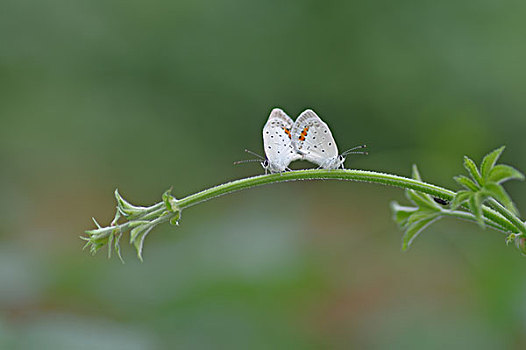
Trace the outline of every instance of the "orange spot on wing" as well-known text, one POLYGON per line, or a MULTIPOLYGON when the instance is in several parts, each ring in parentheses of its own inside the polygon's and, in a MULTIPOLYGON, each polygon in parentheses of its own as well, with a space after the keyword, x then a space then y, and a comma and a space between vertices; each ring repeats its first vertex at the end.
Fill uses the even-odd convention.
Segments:
POLYGON ((290 130, 284 127, 283 128, 285 132, 288 136, 290 138, 291 138, 291 134, 290 130))
POLYGON ((299 138, 300 141, 304 141, 305 139, 305 134, 304 136, 302 132, 302 136, 301 134, 299 138))

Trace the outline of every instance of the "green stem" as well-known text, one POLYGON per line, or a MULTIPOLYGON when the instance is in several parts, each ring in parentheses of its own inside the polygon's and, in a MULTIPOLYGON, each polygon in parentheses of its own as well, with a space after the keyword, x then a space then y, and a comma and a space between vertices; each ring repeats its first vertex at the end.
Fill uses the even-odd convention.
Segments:
MULTIPOLYGON (((153 218, 159 217, 166 209, 161 206, 159 209, 152 209, 151 211, 147 211, 146 213, 135 218, 135 217, 132 219, 137 220, 147 220, 153 218)), ((164 204, 162 202, 158 204, 164 204)))
POLYGON ((176 201, 177 206, 182 209, 192 206, 204 201, 230 193, 249 188, 267 184, 299 180, 346 180, 362 182, 369 182, 419 191, 450 201, 454 198, 455 192, 433 185, 420 181, 395 175, 383 173, 361 170, 336 170, 315 169, 311 170, 300 170, 274 174, 256 176, 233 181, 210 188, 176 201))
MULTIPOLYGON (((330 180, 328 179, 376 183, 406 189, 410 189, 428 194, 445 200, 450 201, 454 198, 455 192, 444 188, 417 180, 400 176, 389 174, 363 170, 338 170, 311 169, 307 170, 301 170, 282 173, 256 176, 238 180, 219 185, 188 196, 176 201, 177 207, 181 210, 211 199, 227 194, 249 188, 262 185, 289 181, 304 180, 330 180)), ((487 207, 483 207, 483 213, 486 218, 500 228, 513 232, 521 231, 516 222, 513 222, 503 215, 487 207)))
POLYGON ((526 228, 525 224, 510 211, 507 209, 500 203, 493 198, 489 198, 488 202, 491 207, 500 214, 508 220, 512 224, 517 227, 518 231, 523 234, 526 234, 526 228))

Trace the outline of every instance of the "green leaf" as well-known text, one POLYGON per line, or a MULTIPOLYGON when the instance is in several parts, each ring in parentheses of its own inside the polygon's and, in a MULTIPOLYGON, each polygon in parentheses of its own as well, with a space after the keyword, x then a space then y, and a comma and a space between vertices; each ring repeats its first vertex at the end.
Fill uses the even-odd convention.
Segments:
POLYGON ((470 209, 477 219, 477 221, 479 224, 481 228, 485 228, 484 219, 483 221, 482 200, 482 194, 480 193, 473 193, 469 198, 468 204, 469 204, 470 209))
POLYGON ((455 176, 454 179, 457 183, 471 191, 473 191, 475 192, 479 190, 479 187, 474 181, 467 177, 462 175, 458 175, 460 176, 455 176))
POLYGON ((457 208, 467 201, 473 193, 473 192, 465 190, 461 190, 456 193, 456 194, 452 202, 451 203, 451 209, 455 210, 457 208))
POLYGON ((113 226, 117 225, 119 220, 121 216, 121 212, 118 206, 114 217, 114 218, 110 224, 110 226, 113 226))
POLYGON ((438 212, 434 211, 423 209, 421 209, 410 215, 407 221, 407 226, 410 226, 419 221, 427 219, 436 217, 437 213, 438 212))
MULTIPOLYGON (((416 193, 426 201, 428 202, 428 207, 438 207, 436 208, 440 207, 435 204, 437 204, 433 199, 433 197, 425 193, 417 192, 415 190, 415 194, 416 193)), ((422 180, 420 173, 416 164, 413 164, 412 169, 412 178, 419 181, 423 181, 422 180)))
POLYGON ((419 181, 422 181, 418 168, 416 164, 413 164, 412 169, 412 178, 419 181))
POLYGON ((110 234, 109 239, 107 245, 108 243, 108 259, 112 258, 111 257, 111 255, 114 239, 114 234, 115 230, 110 234))
POLYGON ((414 207, 408 207, 399 205, 396 201, 392 201, 390 205, 391 208, 393 212, 393 218, 397 223, 400 227, 404 227, 408 219, 411 214, 418 210, 418 208, 414 207))
POLYGON ((494 166, 505 148, 505 146, 496 149, 485 156, 482 161, 481 166, 481 171, 483 179, 487 179, 489 175, 491 170, 494 166))
POLYGON ((176 204, 176 200, 174 196, 171 195, 172 188, 169 189, 163 193, 162 198, 163 201, 165 205, 169 212, 174 212, 178 211, 178 208, 176 204))
POLYGON ((122 236, 122 233, 119 229, 119 232, 115 234, 114 248, 117 255, 121 262, 124 264, 124 261, 121 254, 120 244, 120 240, 122 236))
POLYGON ((130 231, 130 244, 134 243, 137 239, 142 233, 144 231, 148 229, 152 225, 144 224, 146 225, 141 225, 137 226, 130 231))
POLYGON ((514 168, 508 165, 499 164, 492 168, 489 174, 488 179, 489 181, 497 183, 501 183, 513 179, 524 180, 524 175, 520 172, 514 168))
POLYGON ((146 230, 142 231, 139 235, 134 241, 133 243, 137 251, 137 255, 139 259, 142 263, 143 260, 142 255, 143 244, 146 237, 153 228, 155 226, 151 225, 153 226, 149 226, 146 230))
POLYGON ((481 175, 474 161, 469 158, 470 157, 464 156, 464 166, 465 168, 469 173, 475 182, 482 186, 483 182, 481 175))
POLYGON ((169 211, 173 211, 172 204, 170 200, 172 187, 163 193, 162 198, 163 201, 166 207, 169 211))
POLYGON ((428 217, 428 218, 414 223, 408 227, 403 236, 402 243, 402 250, 405 251, 409 248, 418 235, 427 227, 432 223, 441 217, 437 215, 432 217, 428 217))
POLYGON ((106 244, 107 240, 103 241, 92 241, 91 243, 90 250, 90 254, 95 255, 99 249, 100 249, 106 244))
POLYGON ((413 190, 407 190, 406 193, 407 198, 417 206, 436 210, 440 210, 440 208, 437 203, 434 202, 430 197, 425 194, 419 193, 413 190))
POLYGON ((170 219, 170 224, 172 225, 179 226, 179 222, 181 217, 181 211, 177 211, 174 216, 170 219))
POLYGON ((116 188, 115 192, 115 196, 117 203, 117 211, 125 217, 132 217, 135 215, 141 214, 144 210, 144 208, 135 206, 126 201, 120 194, 116 188))
POLYGON ((97 227, 97 228, 101 229, 102 228, 93 216, 92 218, 93 222, 94 222, 97 227))
MULTIPOLYGON (((437 203, 433 200, 431 196, 427 194, 418 192, 414 190, 406 190, 406 194, 407 198, 415 204, 420 207, 431 208, 431 209, 440 210, 440 208, 437 203)), ((420 173, 416 164, 413 164, 412 169, 412 178, 419 181, 423 181, 422 180, 420 173)))
POLYGON ((496 183, 487 183, 484 187, 484 191, 490 196, 494 198, 500 202, 509 210, 513 212, 517 216, 518 212, 513 202, 507 193, 502 186, 496 183))

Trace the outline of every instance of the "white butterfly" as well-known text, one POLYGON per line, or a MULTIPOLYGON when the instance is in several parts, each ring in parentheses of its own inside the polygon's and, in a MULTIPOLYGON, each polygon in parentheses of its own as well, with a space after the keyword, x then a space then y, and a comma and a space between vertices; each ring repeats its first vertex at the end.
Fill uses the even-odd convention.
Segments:
POLYGON ((259 161, 265 170, 265 174, 269 173, 280 173, 289 170, 288 166, 292 161, 301 159, 302 155, 295 150, 292 144, 291 128, 294 122, 284 111, 278 108, 274 108, 271 112, 269 117, 263 129, 263 141, 266 158, 248 150, 245 151, 259 158, 258 159, 246 160, 233 163, 238 164, 246 162, 259 161))
POLYGON ((297 153, 301 154, 301 158, 316 164, 321 168, 328 169, 336 169, 340 168, 344 169, 345 156, 350 153, 361 154, 368 154, 365 152, 352 152, 352 151, 366 146, 362 145, 350 149, 340 154, 338 153, 338 149, 335 141, 329 128, 314 111, 307 109, 299 115, 292 128, 292 144, 297 153))
POLYGON ((291 130, 294 124, 293 120, 282 110, 278 108, 274 108, 271 112, 267 122, 263 129, 263 141, 267 164, 262 164, 264 168, 272 173, 281 172, 288 170, 288 165, 293 161, 301 159, 302 155, 297 152, 293 146, 292 139, 291 130))

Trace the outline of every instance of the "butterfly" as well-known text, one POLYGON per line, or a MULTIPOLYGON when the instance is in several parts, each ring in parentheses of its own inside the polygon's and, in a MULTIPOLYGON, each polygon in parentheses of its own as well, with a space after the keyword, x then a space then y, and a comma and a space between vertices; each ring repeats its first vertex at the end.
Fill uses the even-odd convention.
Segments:
POLYGON ((258 159, 234 162, 234 164, 244 163, 250 161, 259 161, 265 170, 265 174, 269 173, 281 173, 289 169, 288 166, 292 161, 302 159, 302 155, 296 151, 292 144, 292 136, 291 132, 294 122, 282 109, 274 108, 271 112, 269 117, 263 129, 263 141, 265 154, 266 158, 248 150, 245 151, 259 158, 258 159))
POLYGON ((339 155, 335 141, 329 128, 314 111, 308 109, 301 113, 295 122, 282 110, 274 107, 263 129, 263 138, 265 158, 249 150, 245 151, 259 158, 235 162, 234 165, 246 162, 259 161, 265 170, 265 174, 270 173, 281 173, 289 169, 287 165, 296 160, 306 160, 316 164, 321 168, 332 169, 344 168, 345 156, 349 154, 366 154, 368 153, 354 150, 366 147, 362 145, 352 148, 339 155))
POLYGON ((282 110, 278 108, 274 108, 271 112, 266 124, 263 129, 263 139, 264 147, 267 163, 267 168, 271 173, 282 172, 286 170, 291 170, 287 167, 291 162, 302 158, 302 155, 297 152, 293 146, 291 130, 294 124, 293 120, 282 110))
POLYGON ((306 160, 318 165, 320 168, 329 169, 336 169, 340 168, 344 169, 344 163, 348 154, 367 154, 367 152, 355 151, 357 149, 365 148, 365 145, 354 147, 340 154, 333 136, 327 124, 311 109, 303 111, 294 123, 291 131, 292 137, 292 144, 297 153, 301 155, 301 159, 306 160))

